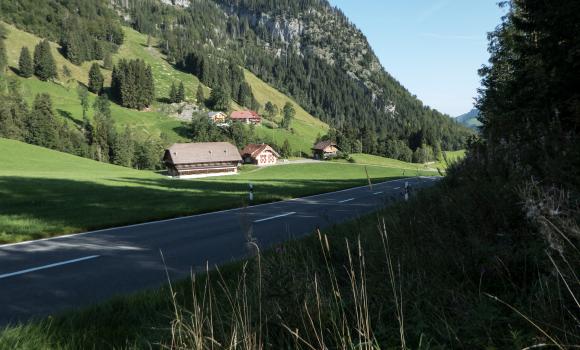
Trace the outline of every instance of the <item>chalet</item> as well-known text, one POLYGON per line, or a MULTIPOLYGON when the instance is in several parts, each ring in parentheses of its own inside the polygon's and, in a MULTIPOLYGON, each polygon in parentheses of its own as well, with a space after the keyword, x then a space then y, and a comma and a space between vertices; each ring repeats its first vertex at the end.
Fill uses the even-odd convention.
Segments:
POLYGON ((266 144, 249 144, 240 152, 244 163, 249 164, 254 164, 260 166, 264 166, 273 165, 277 163, 280 156, 273 148, 266 144))
POLYGON ((225 124, 227 120, 228 117, 226 113, 222 112, 213 112, 213 111, 208 113, 208 117, 213 124, 225 124))
POLYGON ((331 141, 321 141, 316 144, 312 149, 313 153, 313 158, 321 160, 324 159, 328 159, 333 158, 337 156, 340 149, 335 142, 331 141))
POLYGON ((163 160, 168 170, 169 175, 178 178, 188 178, 223 175, 236 174, 242 161, 238 149, 232 144, 225 142, 209 142, 207 143, 197 143, 175 144, 165 151, 163 160))
POLYGON ((242 122, 248 124, 259 124, 262 122, 262 118, 259 116, 257 112, 253 111, 234 111, 231 115, 230 117, 232 121, 242 122))

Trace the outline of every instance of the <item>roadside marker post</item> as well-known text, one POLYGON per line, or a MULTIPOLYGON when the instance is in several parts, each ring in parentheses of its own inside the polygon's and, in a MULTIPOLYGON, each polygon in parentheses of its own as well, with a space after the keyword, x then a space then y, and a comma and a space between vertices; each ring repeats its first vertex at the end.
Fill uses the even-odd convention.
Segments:
POLYGON ((249 186, 249 199, 250 203, 253 202, 254 196, 254 188, 252 183, 250 183, 249 186))

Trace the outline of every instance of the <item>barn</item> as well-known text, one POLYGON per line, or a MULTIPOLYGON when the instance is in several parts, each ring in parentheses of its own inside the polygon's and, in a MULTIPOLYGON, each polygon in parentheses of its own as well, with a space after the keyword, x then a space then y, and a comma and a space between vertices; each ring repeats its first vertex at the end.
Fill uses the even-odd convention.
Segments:
POLYGON ((313 153, 313 158, 321 160, 324 159, 328 159, 333 158, 337 156, 340 149, 335 142, 331 141, 321 141, 315 145, 312 149, 313 153))
POLYGON ((277 163, 280 156, 272 147, 266 144, 249 144, 240 152, 243 159, 244 163, 249 164, 254 164, 260 166, 264 166, 273 165, 277 163))
POLYGON ((242 159, 237 148, 233 145, 227 142, 209 142, 205 143, 179 143, 173 145, 165 151, 163 160, 167 168, 169 175, 178 178, 192 178, 236 174, 239 166, 242 162, 242 159))
POLYGON ((230 119, 235 122, 241 122, 247 124, 254 124, 256 125, 261 123, 262 119, 258 113, 254 111, 235 111, 230 115, 230 119))

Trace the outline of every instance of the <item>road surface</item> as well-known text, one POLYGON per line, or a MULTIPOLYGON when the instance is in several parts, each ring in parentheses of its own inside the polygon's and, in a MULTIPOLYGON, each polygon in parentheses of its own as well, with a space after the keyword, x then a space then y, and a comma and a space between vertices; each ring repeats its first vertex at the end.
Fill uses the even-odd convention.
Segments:
POLYGON ((436 183, 438 178, 414 178, 391 181, 374 185, 371 190, 368 186, 286 201, 156 222, 90 232, 49 239, 0 246, 0 326, 28 320, 33 317, 42 317, 60 312, 101 302, 114 296, 160 286, 167 282, 166 267, 172 279, 186 278, 193 269, 217 265, 244 258, 247 254, 248 239, 255 241, 264 249, 291 239, 310 234, 318 227, 323 228, 373 212, 395 199, 401 200, 405 180, 409 182, 415 190, 436 183), (161 251, 165 260, 165 266, 161 258, 161 251))

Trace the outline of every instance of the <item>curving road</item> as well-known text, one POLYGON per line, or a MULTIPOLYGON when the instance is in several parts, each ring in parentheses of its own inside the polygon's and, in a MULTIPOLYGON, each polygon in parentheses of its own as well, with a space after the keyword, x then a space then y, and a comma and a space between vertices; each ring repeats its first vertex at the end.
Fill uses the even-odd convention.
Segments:
POLYGON ((40 317, 100 302, 112 297, 162 285, 168 280, 165 273, 166 266, 172 279, 188 277, 192 268, 202 268, 208 264, 212 266, 243 258, 247 251, 247 243, 250 239, 258 243, 261 249, 312 233, 318 227, 323 228, 373 212, 392 201, 401 199, 405 180, 417 189, 435 184, 439 178, 425 178, 419 177, 392 181, 373 185, 372 190, 367 186, 293 200, 162 221, 84 233, 36 241, 0 246, 0 326, 36 317, 40 317), (161 258, 161 251, 165 260, 165 266, 161 258))

